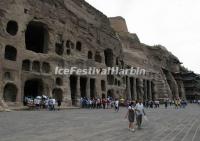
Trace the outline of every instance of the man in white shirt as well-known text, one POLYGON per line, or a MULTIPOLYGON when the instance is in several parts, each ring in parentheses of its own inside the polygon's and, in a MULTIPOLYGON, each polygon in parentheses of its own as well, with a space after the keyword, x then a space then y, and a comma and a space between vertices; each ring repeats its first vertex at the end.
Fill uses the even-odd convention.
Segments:
POLYGON ((115 111, 118 112, 119 110, 119 100, 117 98, 115 101, 115 111))
POLYGON ((136 119, 139 130, 141 128, 142 120, 143 115, 145 115, 144 108, 144 107, 141 100, 139 100, 139 101, 136 105, 135 110, 136 108, 136 119))

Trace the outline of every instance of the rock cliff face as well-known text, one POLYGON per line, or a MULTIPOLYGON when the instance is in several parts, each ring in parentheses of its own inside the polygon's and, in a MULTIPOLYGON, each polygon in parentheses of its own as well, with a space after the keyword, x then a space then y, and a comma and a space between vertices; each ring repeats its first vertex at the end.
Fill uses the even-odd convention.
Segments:
MULTIPOLYGON (((43 95, 52 96, 63 101, 63 104, 67 106, 78 106, 80 97, 107 97, 107 92, 110 88, 115 89, 119 94, 123 90, 121 86, 113 86, 113 82, 107 84, 107 76, 102 76, 98 75, 92 76, 84 75, 86 76, 69 75, 63 76, 55 75, 55 69, 57 66, 63 68, 68 68, 72 67, 85 68, 91 67, 104 68, 108 65, 115 66, 114 58, 122 59, 121 50, 121 44, 114 31, 110 26, 109 19, 99 11, 95 9, 83 0, 57 0, 53 1, 45 0, 8 0, 6 1, 0 1, 0 30, 1 64, 0 71, 1 75, 0 94, 0 98, 10 106, 19 106, 23 104, 24 97, 34 97, 38 95, 43 95)), ((121 78, 116 76, 114 80, 122 81, 121 78)), ((110 96, 114 93, 111 89, 110 92, 110 96)))
MULTIPOLYGON (((153 94, 152 99, 155 99, 160 98, 158 99, 166 98, 168 97, 172 99, 177 98, 181 98, 185 99, 185 94, 184 87, 183 83, 181 79, 174 76, 177 76, 180 72, 180 61, 164 47, 160 45, 154 46, 149 46, 144 44, 140 42, 136 34, 128 33, 127 30, 119 30, 115 28, 123 29, 127 29, 124 19, 119 17, 112 17, 114 18, 110 18, 111 24, 111 25, 115 30, 118 34, 122 45, 124 56, 125 65, 128 66, 133 66, 143 68, 147 71, 148 76, 147 74, 144 78, 143 76, 143 81, 148 81, 149 82, 153 84, 152 90, 147 90, 146 94, 143 96, 148 95, 148 91, 153 91, 152 94, 153 94), (119 24, 118 24, 114 22, 119 22, 119 24), (119 21, 121 18, 121 22, 119 21)), ((134 77, 133 79, 141 79, 141 75, 140 77, 134 77)), ((129 92, 131 93, 127 95, 134 95, 134 93, 129 92)), ((138 86, 133 86, 133 90, 134 88, 138 86)))
POLYGON ((185 98, 183 86, 181 79, 176 78, 180 71, 180 63, 178 59, 161 46, 156 46, 152 47, 141 43, 136 34, 129 33, 124 19, 119 17, 110 19, 83 0, 5 0, 0 2, 0 81, 0 93, 1 107, 14 107, 23 105, 24 97, 35 97, 39 95, 46 95, 63 101, 63 106, 79 106, 79 101, 81 97, 96 98, 103 98, 109 96, 117 98, 132 99, 154 100, 160 98, 173 98, 180 97, 185 98), (87 68, 91 67, 104 68, 114 66, 121 68, 139 67, 144 68, 148 73, 144 76, 97 75, 85 75, 79 76, 74 74, 68 75, 59 75, 55 74, 55 67, 66 68, 74 67, 81 68, 87 68))

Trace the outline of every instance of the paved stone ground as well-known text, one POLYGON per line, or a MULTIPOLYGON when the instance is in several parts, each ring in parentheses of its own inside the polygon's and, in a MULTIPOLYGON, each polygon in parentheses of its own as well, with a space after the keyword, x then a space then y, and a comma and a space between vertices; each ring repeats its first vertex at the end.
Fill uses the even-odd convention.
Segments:
POLYGON ((165 109, 162 107, 159 109, 150 109, 146 110, 147 114, 148 114, 149 122, 144 121, 142 130, 136 130, 136 132, 130 132, 127 128, 128 123, 124 118, 126 112, 125 108, 120 109, 120 113, 115 113, 112 109, 106 110, 98 110, 76 109, 72 110, 51 112, 47 111, 29 111, 7 112, 0 113, 0 141, 200 141, 200 106, 196 105, 190 105, 185 109, 173 109, 172 107, 169 109, 165 109))

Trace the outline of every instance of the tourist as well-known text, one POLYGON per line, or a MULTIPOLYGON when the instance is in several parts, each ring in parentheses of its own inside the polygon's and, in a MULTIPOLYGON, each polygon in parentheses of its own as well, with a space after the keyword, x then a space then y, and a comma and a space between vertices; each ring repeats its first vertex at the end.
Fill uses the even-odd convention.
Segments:
POLYGON ((198 105, 200 105, 200 99, 197 101, 198 105))
POLYGON ((166 110, 168 106, 168 102, 166 98, 164 102, 165 108, 166 110))
POLYGON ((137 103, 135 108, 136 112, 136 119, 138 127, 139 130, 141 128, 142 120, 143 115, 146 115, 144 111, 144 107, 141 100, 140 99, 138 103, 137 103))
POLYGON ((89 99, 89 108, 92 109, 93 102, 92 99, 89 99))
POLYGON ((25 106, 27 106, 28 102, 28 97, 24 97, 23 104, 25 106))
POLYGON ((45 101, 45 107, 48 111, 49 107, 49 101, 48 97, 45 101))
POLYGON ((45 109, 46 106, 45 103, 46 98, 42 97, 41 104, 41 108, 44 109, 45 109))
POLYGON ((182 107, 182 102, 181 104, 182 100, 180 99, 178 99, 178 105, 181 109, 182 107))
POLYGON ((56 101, 53 97, 52 99, 52 105, 53 103, 52 107, 53 105, 52 110, 56 111, 55 110, 56 101))
POLYGON ((31 109, 34 109, 35 107, 34 99, 32 98, 28 98, 28 102, 27 106, 31 109))
POLYGON ((106 104, 107 102, 105 98, 102 99, 103 109, 107 108, 106 107, 106 104))
POLYGON ((38 111, 40 107, 40 99, 39 98, 35 98, 34 101, 35 106, 38 111))
POLYGON ((160 101, 158 99, 157 103, 158 105, 158 109, 160 106, 160 101))
POLYGON ((175 103, 171 100, 169 100, 170 107, 171 106, 173 105, 171 104, 175 103))
POLYGON ((83 109, 83 98, 81 96, 80 100, 80 104, 83 109))
POLYGON ((59 99, 57 100, 58 110, 60 110, 61 104, 62 101, 59 99))
POLYGON ((87 108, 87 98, 85 97, 81 97, 80 101, 82 109, 83 108, 87 108))
POLYGON ((126 119, 128 116, 129 124, 128 130, 129 128, 129 130, 134 132, 135 131, 134 128, 135 112, 134 104, 135 103, 131 102, 128 107, 128 109, 127 113, 125 117, 126 119))
POLYGON ((89 102, 89 98, 86 97, 86 108, 89 108, 90 103, 89 102))
POLYGON ((120 100, 116 99, 114 104, 115 106, 115 111, 118 112, 119 110, 119 101, 120 100))
POLYGON ((148 108, 149 108, 149 101, 147 99, 145 102, 145 107, 148 108))
POLYGON ((176 99, 175 102, 175 109, 178 109, 178 99, 176 99))
POLYGON ((100 99, 99 108, 102 108, 102 103, 103 105, 102 101, 104 100, 100 99))
POLYGON ((111 109, 114 107, 115 103, 112 99, 111 104, 111 109))
POLYGON ((85 96, 83 99, 83 103, 82 107, 85 108, 87 108, 87 104, 88 100, 85 96))
POLYGON ((97 109, 99 109, 101 105, 100 102, 101 104, 101 100, 98 98, 96 103, 97 107, 97 109))
POLYGON ((106 100, 106 106, 108 110, 110 106, 110 101, 109 96, 106 100))
POLYGON ((184 108, 187 106, 187 101, 186 100, 182 100, 181 103, 181 107, 184 108))
POLYGON ((154 101, 155 108, 159 108, 159 101, 157 100, 154 101))
POLYGON ((55 99, 54 99, 50 97, 48 102, 48 106, 50 111, 55 110, 55 99))
POLYGON ((153 107, 154 102, 151 100, 150 99, 149 104, 150 108, 154 108, 153 107))
POLYGON ((94 97, 92 100, 92 107, 93 109, 96 108, 96 99, 94 97))
POLYGON ((48 108, 51 112, 52 108, 52 102, 51 97, 49 97, 48 104, 48 108))

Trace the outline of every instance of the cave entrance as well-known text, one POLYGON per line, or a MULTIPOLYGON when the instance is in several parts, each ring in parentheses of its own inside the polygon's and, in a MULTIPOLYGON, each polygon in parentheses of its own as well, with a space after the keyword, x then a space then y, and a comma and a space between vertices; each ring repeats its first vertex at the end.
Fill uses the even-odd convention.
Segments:
POLYGON ((24 97, 27 97, 34 98, 38 96, 42 96, 43 94, 43 81, 40 79, 30 79, 32 80, 28 80, 25 82, 24 91, 24 97))
POLYGON ((62 103, 63 99, 63 93, 62 89, 58 88, 54 88, 56 89, 53 89, 52 95, 53 93, 53 98, 57 99, 55 100, 57 101, 61 101, 62 103))
POLYGON ((6 102, 16 102, 17 93, 17 89, 16 85, 9 83, 7 84, 6 84, 4 88, 3 97, 6 102))
POLYGON ((44 24, 39 22, 30 22, 27 27, 27 29, 25 33, 25 39, 26 45, 26 49, 29 50, 33 51, 37 53, 47 53, 48 47, 48 33, 46 29, 44 24))
POLYGON ((83 98, 87 96, 86 93, 86 92, 87 78, 81 77, 80 80, 80 85, 81 97, 83 98))
POLYGON ((9 45, 8 44, 5 48, 5 53, 4 58, 8 60, 15 61, 16 61, 17 53, 17 52, 16 48, 13 47, 9 45))
POLYGON ((95 98, 96 96, 95 82, 95 79, 90 79, 90 96, 91 98, 95 98))
POLYGON ((113 53, 112 49, 106 49, 105 51, 104 49, 105 62, 106 66, 111 67, 113 66, 113 61, 114 63, 113 57, 113 53))
POLYGON ((76 97, 77 93, 76 95, 77 91, 77 76, 72 75, 71 77, 70 75, 70 85, 71 95, 72 105, 75 106, 76 106, 77 95, 76 97))
POLYGON ((114 90, 113 89, 109 89, 107 92, 107 96, 112 98, 113 100, 115 98, 114 94, 114 90))

